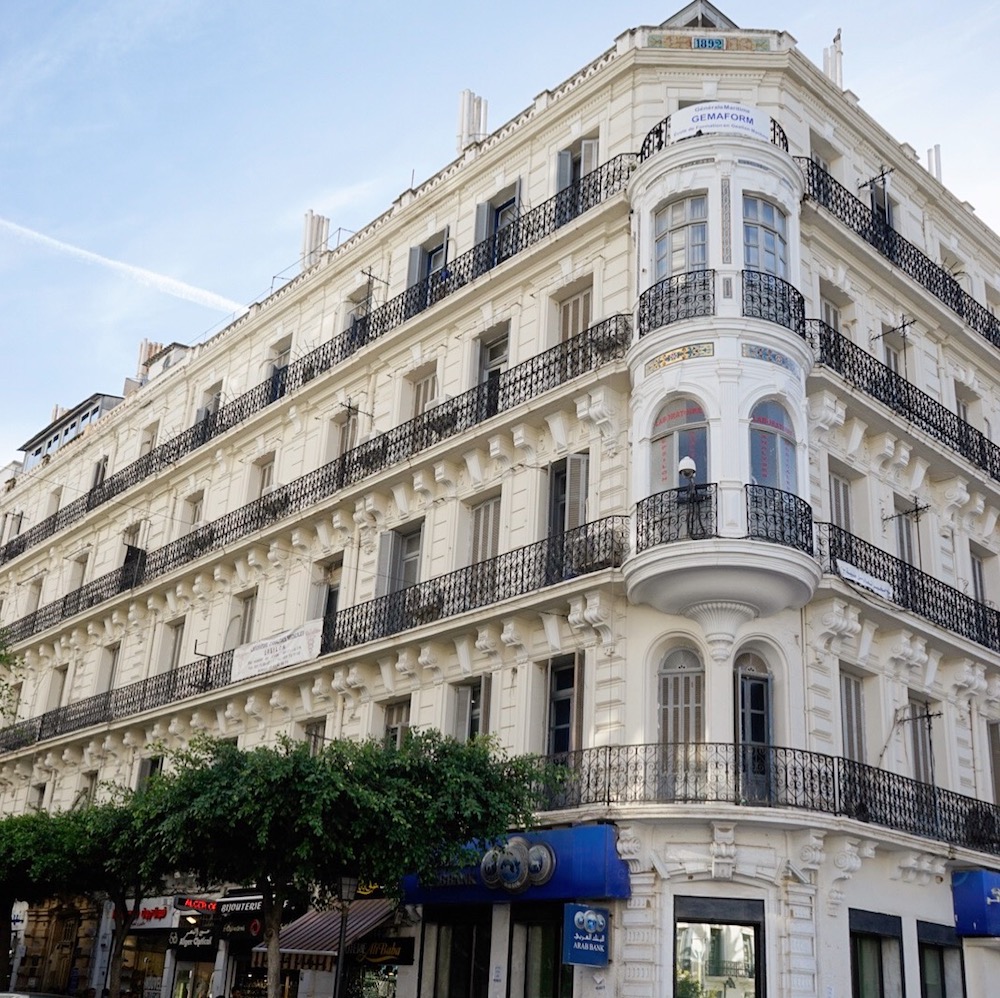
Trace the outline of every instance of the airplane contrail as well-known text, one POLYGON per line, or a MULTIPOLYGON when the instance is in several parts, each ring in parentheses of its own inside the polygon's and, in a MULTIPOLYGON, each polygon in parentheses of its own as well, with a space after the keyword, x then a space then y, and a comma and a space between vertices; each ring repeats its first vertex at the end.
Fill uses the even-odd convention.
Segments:
POLYGON ((96 264, 121 273, 140 283, 177 298, 223 311, 241 314, 247 310, 246 306, 209 291, 195 287, 175 279, 130 264, 124 263, 58 240, 4 219, 0 219, 0 229, 5 229, 22 238, 47 247, 58 252, 70 255, 89 263, 96 264))

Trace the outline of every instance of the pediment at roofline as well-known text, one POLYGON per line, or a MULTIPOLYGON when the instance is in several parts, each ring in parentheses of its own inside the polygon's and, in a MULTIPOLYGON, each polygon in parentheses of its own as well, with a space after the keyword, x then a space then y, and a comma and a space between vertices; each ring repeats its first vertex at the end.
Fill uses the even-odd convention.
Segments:
POLYGON ((660 24, 660 28, 700 28, 730 30, 739 30, 738 26, 707 0, 694 0, 660 24))

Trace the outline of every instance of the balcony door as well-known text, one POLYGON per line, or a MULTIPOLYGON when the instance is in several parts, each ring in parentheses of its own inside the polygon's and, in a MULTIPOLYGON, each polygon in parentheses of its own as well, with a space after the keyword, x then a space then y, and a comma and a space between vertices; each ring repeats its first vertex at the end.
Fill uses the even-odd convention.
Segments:
POLYGON ((589 554, 586 533, 583 528, 587 521, 587 505, 589 466, 589 454, 574 454, 551 465, 549 469, 548 530, 549 535, 546 564, 546 584, 552 584, 579 574, 586 569, 586 562, 589 554))
POLYGON ((771 797, 771 684, 766 665, 758 654, 746 653, 737 658, 737 702, 738 708, 737 731, 739 751, 739 775, 742 799, 751 802, 769 802, 771 797))

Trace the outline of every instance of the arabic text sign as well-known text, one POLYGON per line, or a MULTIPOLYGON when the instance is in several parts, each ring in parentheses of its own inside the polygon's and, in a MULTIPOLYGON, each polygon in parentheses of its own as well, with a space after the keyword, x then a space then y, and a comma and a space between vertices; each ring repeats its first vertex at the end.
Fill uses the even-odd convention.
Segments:
POLYGON ((610 914, 609 909, 577 904, 565 904, 564 909, 563 938, 563 963, 596 966, 606 966, 609 961, 609 942, 610 914))

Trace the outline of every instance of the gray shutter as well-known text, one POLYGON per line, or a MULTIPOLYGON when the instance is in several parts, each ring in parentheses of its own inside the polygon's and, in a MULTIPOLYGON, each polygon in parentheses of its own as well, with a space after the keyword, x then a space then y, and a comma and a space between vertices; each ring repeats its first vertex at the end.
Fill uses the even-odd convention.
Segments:
POLYGON ((519 218, 521 211, 522 179, 518 177, 514 184, 513 197, 516 214, 519 218))
POLYGON ((423 248, 419 246, 410 247, 409 253, 407 277, 407 287, 411 287, 419 282, 422 278, 425 265, 426 254, 423 248))
POLYGON ((581 142, 581 177, 586 175, 597 169, 599 152, 597 139, 588 139, 581 142))
POLYGON ((389 531, 382 534, 380 544, 374 594, 377 597, 386 595, 397 588, 397 582, 399 535, 393 531, 389 531))
POLYGON ((484 735, 490 733, 490 714, 492 683, 492 676, 487 673, 482 676, 480 682, 480 734, 484 735))
POLYGON ((572 156, 569 150, 563 150, 558 153, 557 170, 557 190, 561 191, 570 186, 572 182, 572 156))
POLYGON ((574 454, 567 457, 567 474, 566 519, 564 529, 568 531, 580 526, 587 522, 587 508, 589 454, 574 454))
POLYGON ((460 686, 455 689, 456 699, 454 738, 461 743, 467 743, 470 731, 472 689, 468 686, 460 686))
POLYGON ((486 240, 490 235, 490 225, 493 212, 491 203, 487 202, 477 204, 476 209, 474 243, 478 244, 486 240))

